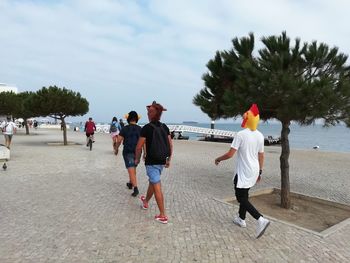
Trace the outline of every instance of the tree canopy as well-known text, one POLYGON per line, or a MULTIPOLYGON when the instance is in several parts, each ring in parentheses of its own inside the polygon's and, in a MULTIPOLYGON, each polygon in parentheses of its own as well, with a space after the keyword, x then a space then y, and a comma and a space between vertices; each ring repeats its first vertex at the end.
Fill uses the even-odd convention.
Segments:
POLYGON ((83 115, 87 113, 89 109, 89 104, 87 100, 81 96, 81 94, 65 88, 60 88, 56 86, 49 86, 48 88, 44 87, 36 92, 36 96, 34 96, 33 103, 35 106, 35 113, 41 116, 49 116, 53 118, 58 119, 61 121, 63 128, 64 145, 67 145, 66 127, 65 120, 66 116, 79 116, 83 115))
POLYGON ((19 108, 21 103, 19 98, 18 98, 17 94, 11 91, 12 92, 1 92, 0 95, 0 115, 12 115, 15 110, 19 108))
POLYGON ((43 116, 48 116, 59 119, 63 117, 64 118, 68 116, 79 116, 83 115, 87 113, 89 108, 89 104, 85 98, 82 98, 80 93, 69 90, 65 88, 60 88, 56 86, 49 86, 48 88, 44 87, 36 92, 36 95, 34 99, 35 109, 39 113, 43 116))
MULTIPOLYGON (((81 96, 81 94, 65 88, 60 88, 56 86, 51 86, 47 88, 44 87, 36 92, 22 92, 18 94, 11 92, 0 92, 0 115, 11 115, 16 118, 23 118, 24 120, 32 117, 47 116, 60 120, 63 126, 63 130, 64 144, 67 144, 66 128, 65 119, 68 116, 78 116, 86 114, 89 109, 89 104, 87 100, 81 96)), ((26 126, 26 133, 29 134, 29 130, 25 120, 26 126)))
POLYGON ((18 105, 12 112, 13 117, 18 118, 23 118, 26 129, 26 134, 29 134, 29 128, 27 123, 27 119, 34 117, 41 116, 35 110, 35 105, 33 104, 34 98, 36 95, 36 93, 32 92, 25 91, 18 94, 16 94, 17 100, 19 101, 18 105))
POLYGON ((288 138, 290 122, 294 121, 302 125, 310 125, 318 119, 323 119, 325 125, 334 125, 342 121, 350 127, 350 68, 346 63, 348 56, 340 52, 337 47, 330 48, 327 44, 314 41, 310 43, 302 43, 298 37, 293 44, 285 32, 278 36, 268 36, 261 39, 263 47, 254 53, 255 41, 253 33, 239 39, 235 37, 232 41, 233 46, 231 50, 218 51, 213 59, 207 63, 208 72, 203 75, 204 87, 193 99, 193 103, 201 108, 210 118, 226 118, 240 116, 247 110, 252 103, 258 103, 261 120, 276 119, 282 123, 281 137, 282 145, 281 161, 282 193, 282 206, 288 208, 290 204, 289 195, 289 165, 288 160, 290 151, 288 138))

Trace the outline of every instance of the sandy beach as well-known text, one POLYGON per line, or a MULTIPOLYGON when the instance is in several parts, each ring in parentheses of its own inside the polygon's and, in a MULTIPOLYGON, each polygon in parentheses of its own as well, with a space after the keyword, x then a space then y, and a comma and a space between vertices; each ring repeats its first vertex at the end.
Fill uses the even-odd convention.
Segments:
MULTIPOLYGON (((149 211, 140 210, 139 199, 130 196, 131 192, 126 188, 127 174, 121 155, 113 156, 111 140, 108 134, 97 134, 92 152, 87 150, 84 133, 68 131, 68 141, 78 143, 62 147, 54 143, 64 141, 60 130, 31 130, 32 135, 25 135, 23 130, 14 136, 8 169, 0 172, 0 262, 212 262, 350 262, 350 224, 326 238, 322 238, 274 220, 263 237, 257 241, 254 237, 255 222, 251 217, 247 218, 248 227, 244 230, 232 224, 232 219, 238 207, 232 207, 217 201, 233 196, 232 183, 234 160, 229 160, 215 167, 214 158, 228 150, 230 144, 193 141, 174 141, 174 155, 171 167, 163 173, 162 182, 169 221, 169 225, 162 225, 154 221, 153 217, 158 211, 154 199, 150 204, 149 211)), ((292 191, 350 205, 350 153, 323 152, 316 150, 291 150, 290 161, 290 179, 292 191)), ((265 147, 265 164, 262 181, 253 190, 280 186, 280 176, 279 165, 280 147, 265 147)), ((148 184, 143 164, 137 170, 140 192, 144 193, 148 184)))

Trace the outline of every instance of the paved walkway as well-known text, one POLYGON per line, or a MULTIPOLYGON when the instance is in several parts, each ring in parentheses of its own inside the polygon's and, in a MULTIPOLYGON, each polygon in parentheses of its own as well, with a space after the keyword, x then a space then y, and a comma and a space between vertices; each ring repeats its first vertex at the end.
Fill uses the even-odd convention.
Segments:
MULTIPOLYGON (((125 186, 127 175, 121 156, 115 157, 112 153, 111 139, 106 134, 98 134, 92 153, 83 145, 53 146, 46 143, 59 141, 63 138, 59 131, 40 130, 29 136, 21 134, 15 135, 7 171, 0 171, 0 262, 206 262, 350 262, 350 224, 324 238, 274 220, 262 238, 254 239, 255 221, 250 217, 246 218, 248 226, 245 230, 233 225, 232 218, 238 209, 215 200, 232 196, 232 162, 228 161, 217 167, 213 164, 214 158, 228 150, 229 144, 183 141, 174 141, 175 155, 171 168, 165 171, 162 179, 169 221, 168 225, 159 224, 152 219, 158 211, 154 200, 150 204, 150 210, 140 210, 139 199, 130 196, 131 192, 125 186)), ((348 177, 350 166, 350 154, 327 153, 307 151, 293 151, 291 155, 291 182, 292 190, 350 204, 350 183, 348 177)), ((264 181, 256 188, 276 187, 280 186, 279 165, 279 148, 266 148, 266 167, 264 171, 264 181)), ((144 166, 138 168, 139 187, 142 193, 146 190, 147 183, 144 166)), ((84 143, 83 134, 71 131, 68 135, 70 141, 84 143)))

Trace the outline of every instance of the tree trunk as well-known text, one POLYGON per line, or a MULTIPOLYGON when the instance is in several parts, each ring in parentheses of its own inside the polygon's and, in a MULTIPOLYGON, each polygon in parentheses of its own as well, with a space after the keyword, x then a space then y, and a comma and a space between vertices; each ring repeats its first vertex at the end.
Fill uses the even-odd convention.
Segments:
POLYGON ((65 119, 63 118, 61 118, 61 126, 63 129, 63 135, 64 145, 67 145, 68 144, 67 139, 67 133, 65 119))
POLYGON ((281 207, 283 208, 290 209, 291 206, 290 193, 289 168, 289 158, 290 152, 289 141, 288 136, 290 132, 289 125, 290 127, 290 121, 282 121, 281 142, 281 147, 282 149, 280 158, 281 180, 281 207))
POLYGON ((28 119, 24 118, 24 123, 26 131, 26 135, 29 135, 29 124, 28 126, 27 120, 28 119))

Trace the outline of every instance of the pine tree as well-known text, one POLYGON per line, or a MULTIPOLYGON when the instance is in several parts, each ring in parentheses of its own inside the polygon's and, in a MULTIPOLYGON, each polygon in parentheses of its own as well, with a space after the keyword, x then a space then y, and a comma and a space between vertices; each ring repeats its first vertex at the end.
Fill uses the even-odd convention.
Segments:
POLYGON ((81 96, 81 94, 65 88, 60 88, 56 86, 49 86, 48 88, 44 87, 36 92, 36 96, 34 96, 33 103, 35 106, 35 113, 41 116, 49 116, 55 119, 60 120, 63 127, 63 135, 64 145, 67 145, 67 135, 65 118, 68 116, 79 116, 83 115, 87 113, 89 109, 89 104, 87 100, 81 96))
POLYGON ((205 87, 195 96, 193 101, 195 105, 200 106, 202 111, 214 118, 224 118, 240 116, 253 103, 258 103, 262 120, 277 119, 282 123, 280 164, 281 174, 281 207, 290 208, 289 156, 290 152, 289 141, 290 125, 293 121, 303 125, 309 125, 322 118, 325 126, 334 125, 342 121, 350 127, 350 67, 346 65, 348 56, 339 52, 337 47, 330 48, 324 43, 300 43, 300 39, 296 38, 293 46, 286 32, 278 36, 262 37, 263 48, 254 53, 254 36, 251 32, 248 37, 232 39, 233 47, 230 51, 217 52, 215 58, 207 64, 209 72, 203 75, 205 87))

